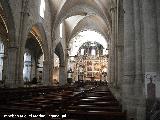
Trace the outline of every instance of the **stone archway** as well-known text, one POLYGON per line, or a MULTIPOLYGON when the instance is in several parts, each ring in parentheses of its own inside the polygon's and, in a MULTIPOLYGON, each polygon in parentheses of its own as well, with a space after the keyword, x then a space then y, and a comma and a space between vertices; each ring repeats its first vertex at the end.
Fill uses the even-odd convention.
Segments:
POLYGON ((55 35, 54 32, 55 30, 58 34, 60 32, 57 32, 58 28, 59 25, 65 21, 65 19, 66 19, 73 16, 77 15, 81 15, 85 17, 92 15, 94 15, 99 16, 102 20, 103 18, 103 20, 108 27, 109 31, 111 30, 111 18, 110 20, 111 16, 107 13, 109 12, 104 13, 104 11, 102 11, 97 3, 97 2, 93 1, 95 2, 84 1, 72 0, 67 0, 64 4, 56 17, 55 21, 54 22, 53 30, 52 30, 53 32, 52 37, 56 39, 56 41, 58 37, 56 33, 55 35))
MULTIPOLYGON (((91 78, 94 78, 96 80, 102 80, 101 76, 102 72, 104 73, 104 68, 106 68, 105 73, 105 75, 108 71, 108 44, 106 39, 103 35, 96 31, 93 31, 89 29, 85 31, 81 31, 74 35, 76 36, 72 38, 69 43, 69 56, 68 65, 71 69, 73 74, 73 79, 76 80, 80 80, 79 78, 83 79, 84 80, 91 80, 91 78)), ((103 80, 107 81, 106 80, 106 75, 103 80)))
POLYGON ((5 16, 6 20, 5 20, 8 31, 8 38, 10 42, 10 46, 11 46, 16 42, 15 35, 15 25, 13 19, 12 11, 8 2, 8 1, 5 0, 1 0, 0 2, 2 6, 3 10, 3 15, 5 16))
MULTIPOLYGON (((45 31, 42 24, 40 23, 36 23, 38 24, 34 24, 30 29, 27 30, 29 31, 28 34, 28 35, 31 34, 32 34, 32 35, 37 42, 42 51, 42 55, 44 55, 44 59, 40 61, 44 62, 43 63, 43 73, 41 69, 41 71, 39 71, 41 75, 41 80, 42 78, 41 83, 44 85, 49 85, 50 81, 50 77, 51 65, 50 66, 51 62, 49 59, 50 57, 49 55, 48 44, 46 36, 45 31)), ((24 42, 23 45, 23 56, 25 52, 25 48, 27 41, 28 37, 24 42)), ((36 60, 38 60, 40 57, 41 56, 37 56, 36 60)))
POLYGON ((4 11, 1 5, 0 7, 0 85, 3 86, 6 78, 6 69, 7 65, 6 58, 7 51, 6 50, 8 42, 8 33, 7 22, 6 24, 7 19, 6 19, 4 11))
MULTIPOLYGON (((36 33, 40 40, 39 42, 40 42, 42 49, 43 47, 44 56, 45 60, 48 60, 49 58, 49 51, 47 39, 45 31, 43 26, 42 23, 37 23, 33 25, 29 28, 28 28, 27 32, 28 30, 28 34, 32 31, 34 31, 36 33)), ((24 47, 26 43, 26 39, 23 43, 23 45, 24 47)))
POLYGON ((0 3, 2 8, 0 8, 1 9, 0 11, 1 17, 5 23, 5 27, 6 27, 5 33, 2 34, 4 35, 3 37, 4 50, 4 55, 5 53, 3 60, 3 72, 4 86, 11 87, 15 87, 16 81, 15 83, 16 77, 16 64, 14 62, 16 61, 17 57, 17 45, 15 37, 15 25, 13 20, 12 11, 8 2, 9 1, 3 0, 1 0, 0 3))

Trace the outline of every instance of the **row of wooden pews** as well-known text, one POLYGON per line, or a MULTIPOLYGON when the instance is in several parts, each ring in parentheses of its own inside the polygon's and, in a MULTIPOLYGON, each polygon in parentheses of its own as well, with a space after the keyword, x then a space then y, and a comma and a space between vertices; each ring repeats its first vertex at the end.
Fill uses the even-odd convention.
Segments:
POLYGON ((75 101, 69 106, 67 108, 66 113, 68 118, 70 118, 82 120, 99 120, 97 119, 104 120, 126 120, 126 113, 122 111, 121 105, 119 103, 114 97, 108 88, 109 87, 104 86, 100 86, 95 89, 91 91, 86 92, 83 98, 78 99, 80 100, 75 101))
POLYGON ((24 89, 6 89, 1 90, 1 93, 3 93, 3 101, 1 97, 1 101, 3 102, 0 102, 0 117, 4 119, 6 118, 7 119, 11 118, 11 119, 15 118, 16 119, 20 119, 20 118, 16 116, 20 116, 19 115, 25 116, 21 118, 24 119, 32 119, 34 114, 37 118, 45 119, 52 118, 61 118, 60 115, 67 104, 68 105, 74 99, 72 98, 77 98, 83 92, 78 91, 74 91, 75 86, 67 87, 69 86, 64 86, 59 88, 51 87, 47 87, 49 88, 43 87, 31 88, 26 90, 26 88, 24 89), (50 115, 56 115, 60 117, 53 117, 50 115), (45 116, 41 118, 39 115, 43 116, 45 116), (20 97, 20 101, 19 99, 20 97), (5 118, 4 116, 5 114, 5 118))
POLYGON ((51 91, 59 91, 63 89, 64 88, 59 87, 55 87, 47 86, 48 87, 44 86, 40 86, 42 87, 38 87, 22 88, 0 88, 0 96, 1 94, 0 101, 0 105, 3 104, 8 104, 11 100, 12 102, 15 101, 20 101, 25 99, 29 99, 33 97, 40 96, 42 94, 46 94, 51 91))
MULTIPOLYGON (((77 88, 76 86, 68 87, 58 87, 56 88, 50 87, 47 89, 46 87, 36 88, 35 90, 31 87, 28 91, 35 94, 29 94, 25 93, 26 91, 25 89, 24 91, 25 95, 24 96, 22 91, 22 93, 23 99, 4 102, 2 102, 6 104, 0 104, 0 117, 8 119, 32 119, 30 120, 38 119, 51 120, 49 119, 58 120, 64 119, 67 120, 98 120, 96 119, 105 120, 126 120, 126 113, 121 111, 121 107, 110 91, 107 86, 98 86, 92 85, 91 84, 83 87, 77 88), (19 115, 23 115, 20 118, 19 115)), ((19 99, 19 96, 15 96, 15 98, 19 99)), ((16 92, 12 94, 19 95, 16 92)))
POLYGON ((7 119, 11 118, 11 119, 15 118, 16 119, 20 119, 19 116, 20 115, 25 116, 21 118, 23 119, 27 118, 26 119, 34 117, 31 115, 45 115, 48 110, 52 108, 56 109, 55 110, 60 108, 61 104, 63 103, 62 96, 59 95, 63 93, 67 93, 67 91, 72 90, 73 92, 73 87, 65 87, 67 86, 59 87, 51 87, 47 86, 49 87, 43 87, 27 88, 23 88, 9 89, 7 88, 3 89, 2 88, 0 92, 2 97, 0 99, 0 117, 4 119, 6 118, 7 119), (8 116, 5 116, 6 115, 8 116))

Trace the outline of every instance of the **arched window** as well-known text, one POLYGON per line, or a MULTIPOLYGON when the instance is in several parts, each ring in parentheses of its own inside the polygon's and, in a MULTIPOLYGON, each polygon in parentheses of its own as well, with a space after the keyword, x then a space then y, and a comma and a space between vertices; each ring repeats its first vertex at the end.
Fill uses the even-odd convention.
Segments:
POLYGON ((96 54, 96 50, 93 48, 92 47, 91 54, 93 56, 97 55, 96 54))
POLYGON ((44 18, 45 6, 45 0, 41 0, 40 9, 40 15, 43 19, 44 18))
POLYGON ((86 50, 82 49, 81 50, 81 55, 84 55, 84 51, 86 50))
POLYGON ((31 54, 27 51, 24 55, 24 63, 23 74, 23 78, 25 82, 27 81, 31 81, 30 80, 31 73, 30 75, 31 69, 31 54))
POLYGON ((63 24, 61 22, 60 27, 60 35, 61 39, 63 36, 62 32, 63 34, 63 24))
POLYGON ((40 83, 42 80, 43 66, 44 58, 44 54, 42 55, 41 56, 38 60, 38 70, 37 68, 38 72, 38 79, 40 83))
POLYGON ((59 61, 60 63, 59 58, 54 52, 54 67, 59 67, 59 61))
POLYGON ((2 80, 2 76, 3 68, 3 64, 4 50, 4 45, 2 41, 0 39, 0 80, 2 80))

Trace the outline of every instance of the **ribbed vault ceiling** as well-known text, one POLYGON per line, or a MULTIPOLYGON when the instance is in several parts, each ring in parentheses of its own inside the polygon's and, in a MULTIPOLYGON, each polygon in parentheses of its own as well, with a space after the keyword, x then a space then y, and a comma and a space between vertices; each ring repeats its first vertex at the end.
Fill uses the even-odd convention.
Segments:
POLYGON ((65 30, 67 30, 67 35, 66 37, 68 41, 68 45, 70 41, 76 37, 83 31, 88 31, 86 30, 93 31, 94 31, 100 34, 106 41, 107 43, 110 38, 111 32, 111 19, 110 10, 113 6, 115 0, 60 0, 51 0, 52 2, 53 7, 56 12, 54 16, 54 22, 53 31, 55 31, 62 22, 65 23, 65 30))

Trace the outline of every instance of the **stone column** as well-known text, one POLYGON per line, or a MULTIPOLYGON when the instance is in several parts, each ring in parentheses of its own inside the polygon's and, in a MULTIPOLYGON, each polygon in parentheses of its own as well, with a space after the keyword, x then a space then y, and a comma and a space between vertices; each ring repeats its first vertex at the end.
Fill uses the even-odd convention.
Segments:
POLYGON ((64 65, 60 65, 59 68, 59 85, 61 86, 66 84, 67 82, 67 71, 65 66, 64 65))
POLYGON ((31 65, 31 72, 30 76, 31 82, 35 76, 36 77, 37 77, 35 73, 36 68, 36 64, 34 58, 32 56, 31 65))
POLYGON ((51 53, 50 57, 51 61, 50 69, 51 67, 50 72, 50 76, 51 84, 54 85, 53 83, 53 79, 54 69, 54 53, 51 53))
POLYGON ((114 7, 110 9, 112 17, 112 33, 111 37, 110 52, 110 62, 111 68, 110 73, 111 71, 110 76, 111 85, 115 85, 115 43, 116 39, 115 30, 115 26, 116 18, 115 20, 116 11, 114 7))
POLYGON ((123 80, 123 53, 124 49, 123 51, 124 45, 123 47, 124 41, 124 13, 123 6, 123 2, 119 1, 119 11, 118 16, 119 14, 118 23, 118 32, 117 47, 116 45, 117 49, 117 60, 118 58, 117 63, 117 68, 118 66, 117 71, 117 84, 118 88, 121 88, 121 84, 123 80))
MULTIPOLYGON (((158 30, 158 34, 159 48, 159 66, 160 66, 160 6, 159 8, 160 4, 160 1, 158 0, 156 0, 156 4, 157 12, 157 21, 158 25, 157 23, 158 30)), ((159 71, 160 71, 160 67, 159 67, 159 71)), ((160 73, 159 72, 159 74, 160 74, 160 73)))
POLYGON ((144 60, 145 64, 144 62, 145 68, 145 72, 158 72, 158 39, 157 34, 156 13, 156 9, 155 0, 145 0, 145 3, 144 1, 142 5, 143 11, 143 15, 144 31, 144 44, 145 42, 144 46, 145 58, 144 60))
POLYGON ((140 0, 134 0, 134 17, 135 33, 135 63, 136 61, 135 65, 136 75, 134 84, 135 98, 135 105, 137 110, 136 111, 136 120, 145 120, 145 98, 143 90, 144 86, 143 80, 142 67, 142 36, 141 19, 141 14, 140 7, 141 9, 141 4, 140 0))
MULTIPOLYGON (((123 80, 122 77, 123 79, 123 45, 119 45, 121 44, 117 45, 117 81, 116 85, 118 89, 121 88, 121 84, 123 80)), ((120 91, 119 90, 119 92, 120 92, 120 91)))
MULTIPOLYGON (((23 60, 24 56, 24 52, 23 54, 22 49, 21 47, 23 47, 18 45, 18 47, 14 47, 17 49, 16 56, 16 58, 14 60, 16 59, 16 69, 15 67, 16 71, 16 77, 15 81, 16 87, 24 87, 23 72, 24 62, 24 58, 23 60)), ((10 46, 16 46, 14 44, 10 46)))
POLYGON ((108 68, 108 81, 110 85, 112 81, 111 80, 111 38, 109 41, 109 55, 108 68))
POLYGON ((115 24, 114 22, 115 26, 115 36, 114 34, 115 38, 114 36, 115 40, 114 39, 115 43, 115 48, 114 46, 115 50, 115 54, 114 52, 115 56, 115 81, 114 85, 116 89, 118 86, 117 82, 118 84, 118 58, 119 60, 118 56, 119 58, 118 53, 118 27, 119 29, 118 22, 118 18, 119 20, 118 15, 119 17, 118 13, 119 13, 118 9, 119 11, 118 4, 116 1, 115 14, 115 24))
POLYGON ((34 73, 35 71, 35 76, 37 79, 37 81, 39 76, 38 69, 38 58, 36 56, 35 63, 35 69, 34 73))
MULTIPOLYGON (((157 21, 158 25, 157 23, 158 29, 158 34, 159 48, 159 66, 160 66, 160 6, 159 8, 160 4, 160 1, 158 0, 156 0, 156 3, 157 7, 156 5, 157 11, 157 21)), ((160 67, 159 67, 159 71, 160 71, 160 67)), ((159 73, 160 76, 160 72, 159 73)))
POLYGON ((7 50, 7 46, 5 44, 4 48, 5 46, 4 51, 3 64, 2 76, 2 80, 6 81, 4 80, 6 80, 7 72, 7 64, 8 62, 7 53, 8 55, 7 50))
POLYGON ((134 92, 133 85, 135 77, 135 38, 134 23, 134 19, 133 4, 133 0, 123 0, 124 12, 125 10, 124 17, 124 76, 122 84, 123 84, 122 91, 122 95, 123 109, 127 110, 128 118, 128 119, 135 118, 135 110, 133 102, 134 100, 134 92))
POLYGON ((49 83, 51 82, 50 79, 50 66, 51 66, 49 61, 47 60, 46 59, 43 63, 43 73, 42 80, 42 84, 46 86, 51 84, 49 83))
POLYGON ((136 64, 135 63, 136 67, 136 72, 135 85, 136 83, 135 87, 138 89, 135 89, 138 95, 140 91, 141 92, 143 91, 139 90, 139 87, 141 87, 142 81, 142 42, 141 27, 141 23, 140 19, 141 21, 140 12, 140 1, 138 0, 134 0, 134 14, 135 12, 134 17, 135 33, 135 54, 136 52, 135 56, 136 64))
POLYGON ((8 52, 7 57, 8 62, 7 63, 6 77, 5 84, 6 87, 11 87, 12 88, 16 87, 16 83, 17 75, 16 77, 17 71, 17 66, 16 68, 17 64, 17 54, 18 48, 14 46, 10 47, 9 47, 7 51, 8 52))
MULTIPOLYGON (((158 46, 159 41, 158 43, 157 24, 156 7, 156 5, 155 0, 144 0, 146 1, 142 2, 142 8, 143 18, 144 32, 143 30, 144 38, 144 57, 143 61, 144 69, 144 74, 158 74, 158 67, 159 63, 158 56, 159 51, 158 46)), ((150 108, 154 103, 154 99, 148 99, 147 102, 146 107, 150 108)), ((150 112, 150 110, 146 111, 149 112, 150 112)), ((147 89, 145 92, 147 93, 147 89)), ((157 83, 156 87, 158 85, 157 83)), ((146 81, 145 82, 146 84, 146 81)))

